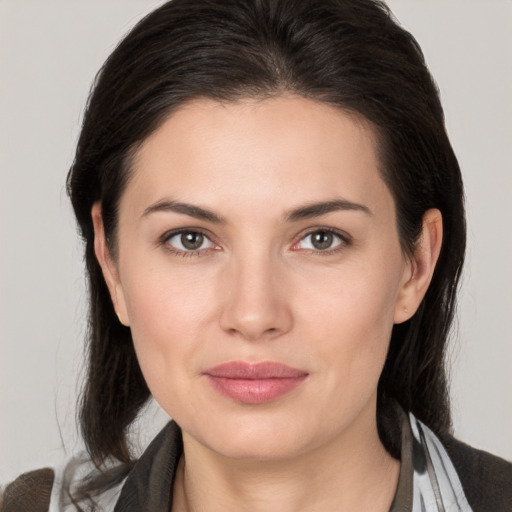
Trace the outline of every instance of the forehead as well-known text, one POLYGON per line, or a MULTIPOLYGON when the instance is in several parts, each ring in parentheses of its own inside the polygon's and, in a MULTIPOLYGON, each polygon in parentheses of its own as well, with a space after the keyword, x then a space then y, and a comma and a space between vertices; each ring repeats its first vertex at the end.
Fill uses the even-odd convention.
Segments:
POLYGON ((200 201, 213 207, 247 204, 256 201, 267 204, 276 200, 301 203, 325 199, 334 194, 350 200, 377 199, 383 194, 390 195, 380 176, 374 133, 369 123, 356 116, 321 102, 296 96, 283 96, 276 98, 259 100, 247 99, 224 103, 208 99, 200 99, 189 102, 169 116, 159 128, 144 142, 133 161, 133 175, 123 200, 138 203, 135 207, 144 208, 150 203, 166 196, 189 201, 200 201))

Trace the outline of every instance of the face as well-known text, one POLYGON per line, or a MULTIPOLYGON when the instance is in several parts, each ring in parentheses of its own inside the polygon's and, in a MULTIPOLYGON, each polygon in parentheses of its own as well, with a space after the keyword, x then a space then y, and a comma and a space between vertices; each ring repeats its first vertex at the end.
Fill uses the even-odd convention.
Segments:
POLYGON ((394 322, 404 320, 415 309, 407 290, 415 267, 402 253, 397 233, 394 201, 379 173, 373 133, 367 124, 333 107, 304 98, 287 96, 259 101, 249 99, 223 104, 207 99, 193 101, 172 115, 148 138, 135 159, 133 175, 120 202, 117 261, 99 255, 120 319, 130 327, 141 368, 154 398, 182 428, 185 436, 216 452, 236 458, 289 457, 339 441, 353 432, 374 432, 377 382, 383 367, 394 322))

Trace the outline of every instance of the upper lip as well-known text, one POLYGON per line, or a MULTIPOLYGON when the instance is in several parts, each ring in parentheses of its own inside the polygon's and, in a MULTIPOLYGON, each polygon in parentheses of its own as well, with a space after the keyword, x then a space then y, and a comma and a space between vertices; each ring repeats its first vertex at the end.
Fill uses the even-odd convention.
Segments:
POLYGON ((204 373, 212 377, 252 380, 279 378, 298 378, 308 376, 307 372, 276 362, 272 362, 250 363, 242 361, 234 361, 221 364, 208 369, 204 373))

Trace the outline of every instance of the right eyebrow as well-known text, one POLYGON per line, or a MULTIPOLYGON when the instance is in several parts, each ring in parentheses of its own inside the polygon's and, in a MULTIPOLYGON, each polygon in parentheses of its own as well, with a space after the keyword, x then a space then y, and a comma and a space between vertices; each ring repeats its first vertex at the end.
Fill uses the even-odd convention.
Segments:
POLYGON ((225 224, 226 220, 212 211, 205 208, 190 204, 171 200, 161 200, 146 208, 143 213, 142 218, 156 212, 173 212, 186 215, 197 219, 219 224, 225 224))

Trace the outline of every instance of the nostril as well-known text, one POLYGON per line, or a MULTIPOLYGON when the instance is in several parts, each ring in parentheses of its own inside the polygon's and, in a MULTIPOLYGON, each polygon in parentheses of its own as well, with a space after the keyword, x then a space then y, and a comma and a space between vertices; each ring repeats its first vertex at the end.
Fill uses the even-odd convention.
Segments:
MULTIPOLYGON (((225 300, 221 304, 219 311, 219 320, 221 328, 231 336, 240 336, 252 341, 263 339, 273 339, 288 331, 292 324, 292 316, 288 301, 278 296, 272 286, 270 278, 254 280, 237 275, 235 285, 230 288, 225 300)), ((258 275, 263 274, 259 271, 258 275)))

